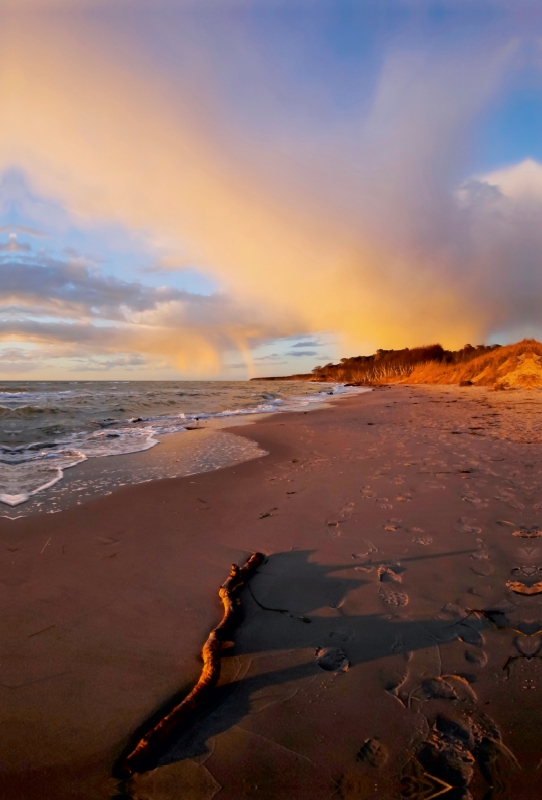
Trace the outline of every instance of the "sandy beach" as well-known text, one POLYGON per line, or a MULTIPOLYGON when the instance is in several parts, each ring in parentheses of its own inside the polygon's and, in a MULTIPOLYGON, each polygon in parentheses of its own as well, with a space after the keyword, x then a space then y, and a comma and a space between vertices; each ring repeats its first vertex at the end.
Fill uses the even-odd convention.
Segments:
POLYGON ((56 514, 0 520, 2 605, 0 671, 1 797, 76 800, 122 796, 141 800, 271 798, 457 798, 512 797, 537 797, 542 607, 537 585, 542 575, 539 536, 541 405, 536 392, 398 385, 335 401, 331 407, 305 413, 277 414, 231 432, 255 440, 269 455, 213 472, 126 487, 56 514), (242 593, 243 615, 232 646, 224 650, 222 676, 214 707, 175 744, 157 769, 121 785, 112 775, 113 766, 134 735, 162 705, 191 688, 199 676, 201 644, 222 615, 218 592, 233 562, 240 564, 255 550, 269 557, 242 593))

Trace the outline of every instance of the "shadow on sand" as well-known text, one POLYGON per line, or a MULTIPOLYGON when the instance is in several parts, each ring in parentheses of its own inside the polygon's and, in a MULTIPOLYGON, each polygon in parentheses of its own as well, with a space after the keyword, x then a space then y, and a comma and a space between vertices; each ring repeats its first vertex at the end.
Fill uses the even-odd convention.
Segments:
MULTIPOLYGON (((280 685, 317 675, 321 669, 309 648, 334 647, 343 648, 351 665, 372 661, 401 652, 407 653, 452 641, 469 630, 473 634, 491 625, 490 621, 474 617, 462 621, 446 619, 415 621, 378 613, 363 615, 345 615, 341 608, 347 594, 370 582, 377 583, 376 569, 369 577, 358 577, 364 573, 355 572, 356 562, 331 566, 318 564, 311 560, 314 550, 279 552, 268 558, 242 593, 242 620, 235 634, 235 644, 223 653, 223 674, 228 672, 230 663, 250 662, 251 657, 288 651, 290 660, 292 651, 298 651, 303 663, 246 677, 230 679, 215 690, 212 702, 190 727, 169 740, 167 749, 156 764, 161 766, 203 755, 208 752, 209 740, 233 727, 254 710, 254 697, 280 685), (337 610, 335 614, 324 616, 321 612, 325 607, 337 610)), ((431 558, 446 558, 476 551, 468 550, 404 559, 409 561, 431 558)), ((175 704, 171 700, 153 716, 153 721, 175 704)), ((149 729, 151 720, 147 720, 141 731, 149 729)), ((185 692, 173 699, 178 703, 185 692)), ((371 565, 365 561, 364 568, 371 565)))

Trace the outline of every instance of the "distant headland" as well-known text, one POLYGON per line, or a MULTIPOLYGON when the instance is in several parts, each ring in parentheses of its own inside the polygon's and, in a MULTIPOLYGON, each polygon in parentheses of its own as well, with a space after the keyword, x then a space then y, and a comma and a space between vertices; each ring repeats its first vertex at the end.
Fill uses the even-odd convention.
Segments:
POLYGON ((504 346, 467 345, 456 351, 446 350, 439 344, 400 350, 377 350, 374 355, 344 358, 337 364, 330 363, 324 366, 318 366, 310 373, 279 377, 255 378, 251 380, 300 380, 318 382, 339 382, 354 385, 379 385, 393 383, 426 384, 451 384, 487 386, 496 389, 526 388, 531 389, 542 387, 542 344, 533 339, 526 339, 515 344, 504 346))

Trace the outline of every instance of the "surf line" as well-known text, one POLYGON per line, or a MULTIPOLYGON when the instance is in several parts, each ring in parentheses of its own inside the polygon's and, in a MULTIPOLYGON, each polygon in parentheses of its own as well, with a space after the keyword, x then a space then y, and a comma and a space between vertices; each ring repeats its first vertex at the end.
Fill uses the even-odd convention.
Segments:
POLYGON ((219 589, 219 596, 224 607, 224 614, 218 626, 211 631, 202 649, 203 668, 199 680, 188 696, 143 736, 129 754, 121 758, 114 771, 119 778, 126 779, 137 773, 147 772, 155 768, 159 759, 164 753, 173 733, 180 734, 183 726, 187 727, 195 715, 207 702, 220 677, 222 644, 231 639, 231 634, 236 622, 236 613, 241 602, 236 594, 264 561, 265 557, 262 553, 256 552, 251 555, 242 567, 233 564, 228 578, 219 589))

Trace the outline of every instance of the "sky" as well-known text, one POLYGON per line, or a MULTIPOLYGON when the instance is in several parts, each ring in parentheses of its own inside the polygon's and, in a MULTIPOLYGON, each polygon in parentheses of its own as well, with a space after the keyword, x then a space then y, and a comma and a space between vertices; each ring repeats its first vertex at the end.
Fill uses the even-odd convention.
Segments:
POLYGON ((244 379, 255 376, 300 373, 342 357, 439 342, 449 349, 477 343, 506 343, 542 333, 542 10, 539 3, 471 0, 440 2, 375 0, 21 0, 0 0, 0 377, 4 380, 244 379))

